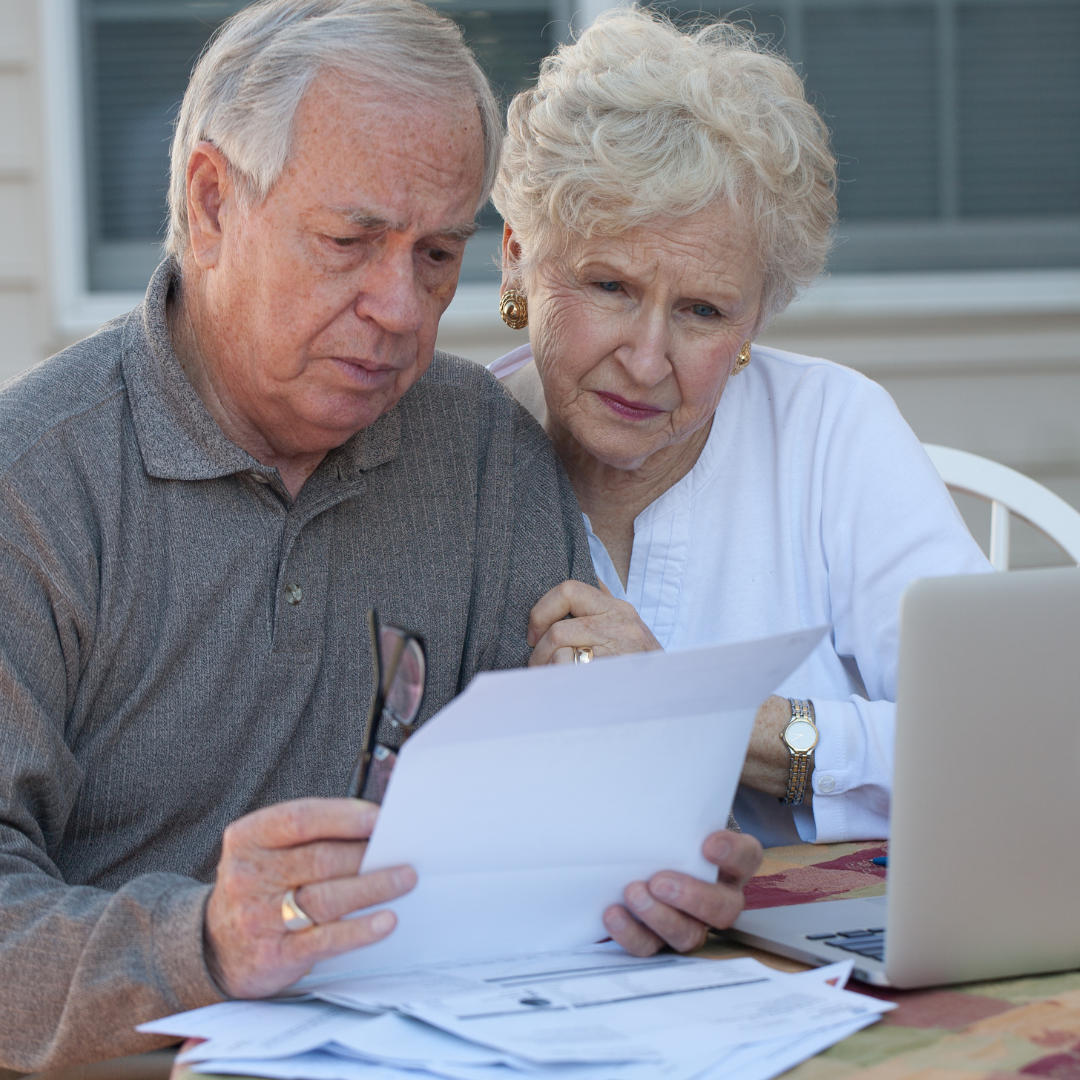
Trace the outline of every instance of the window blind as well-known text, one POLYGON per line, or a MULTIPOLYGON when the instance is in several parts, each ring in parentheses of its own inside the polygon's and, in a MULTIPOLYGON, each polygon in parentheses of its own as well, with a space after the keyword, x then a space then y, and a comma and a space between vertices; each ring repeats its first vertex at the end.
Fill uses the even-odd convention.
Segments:
MULTIPOLYGON (((987 269, 1080 266, 1080 0, 767 0, 727 14, 751 25, 799 66, 810 97, 828 122, 838 160, 840 227, 830 269, 843 272, 987 269)), ((657 5, 683 24, 719 11, 715 4, 662 3, 657 5)))
MULTIPOLYGON (((840 164, 841 227, 831 269, 853 271, 1080 266, 1080 0, 765 0, 730 15, 746 19, 790 56, 805 77, 808 92, 829 125, 840 164)), ((160 255, 172 124, 194 61, 220 21, 243 5, 241 0, 80 0, 90 288, 97 290, 142 289, 160 255)), ((504 102, 536 76, 540 60, 555 47, 557 0, 433 0, 433 5, 457 20, 504 102)), ((490 208, 481 215, 481 233, 469 246, 462 281, 497 281, 498 217, 490 208)), ((716 2, 658 4, 683 23, 720 10, 716 2)))

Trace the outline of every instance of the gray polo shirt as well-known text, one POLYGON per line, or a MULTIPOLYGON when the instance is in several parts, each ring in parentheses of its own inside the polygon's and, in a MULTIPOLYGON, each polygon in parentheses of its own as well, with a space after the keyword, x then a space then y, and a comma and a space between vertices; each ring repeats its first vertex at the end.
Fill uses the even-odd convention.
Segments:
POLYGON ((0 388, 0 1060, 0 1066, 28 1070, 146 1050, 164 1040, 135 1035, 137 1022, 220 1000, 203 962, 202 919, 225 825, 251 810, 293 797, 344 795, 372 692, 366 610, 425 634, 430 664, 424 718, 446 704, 480 670, 525 664, 528 610, 545 591, 569 577, 595 582, 575 495, 542 431, 482 367, 442 354, 395 408, 327 457, 293 501, 276 474, 223 437, 189 384, 171 347, 164 312, 177 269, 164 262, 138 309, 0 388))

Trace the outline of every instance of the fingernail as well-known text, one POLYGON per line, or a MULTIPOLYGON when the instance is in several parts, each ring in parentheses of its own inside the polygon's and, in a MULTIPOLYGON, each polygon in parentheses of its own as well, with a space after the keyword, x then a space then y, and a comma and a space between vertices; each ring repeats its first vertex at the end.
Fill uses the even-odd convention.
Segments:
POLYGON ((643 912, 648 911, 655 903, 647 888, 642 884, 635 884, 627 889, 627 899, 629 903, 636 911, 643 912))
POLYGON ((370 830, 374 828, 380 808, 378 805, 362 799, 352 799, 358 809, 360 827, 370 830))
POLYGON ((388 911, 381 911, 372 916, 369 923, 371 931, 379 936, 383 936, 388 933, 394 928, 396 921, 394 914, 388 911))
POLYGON ((653 895, 662 900, 669 902, 673 902, 678 899, 680 892, 680 888, 677 882, 670 878, 661 876, 653 879, 650 883, 649 890, 653 895))
POLYGON ((604 925, 611 931, 618 931, 623 929, 628 923, 628 917, 620 908, 612 908, 607 911, 604 916, 604 925))
POLYGON ((404 892, 412 889, 415 885, 417 881, 417 876, 415 871, 410 867, 406 866, 397 868, 392 871, 391 878, 393 887, 400 892, 404 892))
POLYGON ((731 855, 732 849, 732 844, 729 839, 722 837, 713 841, 711 845, 711 851, 712 857, 710 861, 718 862, 725 860, 731 855))

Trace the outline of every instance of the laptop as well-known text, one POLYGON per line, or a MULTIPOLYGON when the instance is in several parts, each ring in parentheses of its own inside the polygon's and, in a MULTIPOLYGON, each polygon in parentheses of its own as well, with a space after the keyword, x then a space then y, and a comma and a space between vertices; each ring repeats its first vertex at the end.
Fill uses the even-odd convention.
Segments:
POLYGON ((1080 968, 1080 568, 1067 568, 918 580, 906 590, 901 605, 894 786, 886 897, 826 901, 744 912, 727 933, 739 941, 815 965, 854 959, 854 977, 870 984, 912 988, 1080 968))

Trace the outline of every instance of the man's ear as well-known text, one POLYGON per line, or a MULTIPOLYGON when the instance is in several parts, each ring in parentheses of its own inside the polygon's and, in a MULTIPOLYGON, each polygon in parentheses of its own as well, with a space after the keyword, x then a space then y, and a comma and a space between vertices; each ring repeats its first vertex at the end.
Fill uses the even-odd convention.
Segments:
POLYGON ((504 223, 504 232, 502 244, 502 272, 501 293, 516 285, 520 287, 520 281, 516 271, 511 269, 516 265, 521 256, 521 249, 510 225, 504 223))
POLYGON ((233 187, 229 174, 227 158, 209 141, 199 141, 188 159, 186 177, 187 207, 191 252, 197 264, 204 269, 214 266, 218 260, 225 229, 225 218, 228 205, 233 202, 233 187))

